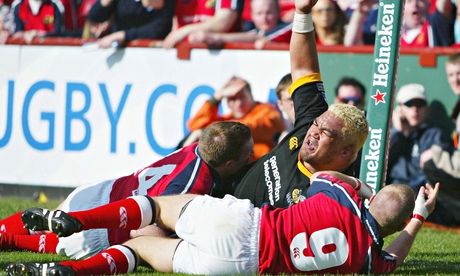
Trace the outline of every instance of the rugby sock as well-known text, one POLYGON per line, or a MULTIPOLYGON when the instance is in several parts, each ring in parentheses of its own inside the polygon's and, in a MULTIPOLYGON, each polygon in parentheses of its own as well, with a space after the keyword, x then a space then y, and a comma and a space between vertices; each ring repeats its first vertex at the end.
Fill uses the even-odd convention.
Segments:
POLYGON ((53 233, 40 235, 18 235, 1 232, 0 247, 2 249, 25 250, 42 253, 56 253, 56 247, 59 241, 57 235, 53 233))
POLYGON ((68 214, 77 219, 82 223, 82 230, 85 230, 97 228, 122 229, 130 230, 142 228, 154 222, 156 213, 155 209, 155 205, 152 199, 147 196, 135 196, 117 201, 91 209, 75 212, 69 212, 68 214))
POLYGON ((12 215, 1 220, 0 221, 0 231, 9 233, 10 234, 27 235, 29 234, 29 230, 25 228, 21 218, 22 212, 22 211, 12 215))
POLYGON ((87 259, 79 261, 65 261, 59 263, 62 265, 71 267, 76 273, 76 275, 102 275, 125 274, 134 271, 137 266, 137 261, 136 256, 132 250, 128 247, 123 245, 115 245, 87 259))

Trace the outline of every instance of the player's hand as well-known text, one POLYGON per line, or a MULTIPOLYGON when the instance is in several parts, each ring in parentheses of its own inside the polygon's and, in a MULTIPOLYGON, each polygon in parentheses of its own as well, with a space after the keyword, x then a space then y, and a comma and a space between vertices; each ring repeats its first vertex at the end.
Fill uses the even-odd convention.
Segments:
POLYGON ((440 184, 437 182, 434 188, 427 183, 425 187, 421 187, 418 194, 416 199, 415 206, 413 214, 413 220, 417 220, 422 223, 423 223, 428 216, 434 211, 435 206, 440 184))
POLYGON ((428 183, 425 185, 425 189, 424 192, 426 200, 425 202, 425 206, 430 214, 433 212, 435 207, 437 196, 439 192, 440 183, 438 182, 437 181, 434 188, 430 185, 428 183))
POLYGON ((296 12, 302 14, 306 14, 311 13, 312 7, 316 4, 318 0, 295 0, 296 12))

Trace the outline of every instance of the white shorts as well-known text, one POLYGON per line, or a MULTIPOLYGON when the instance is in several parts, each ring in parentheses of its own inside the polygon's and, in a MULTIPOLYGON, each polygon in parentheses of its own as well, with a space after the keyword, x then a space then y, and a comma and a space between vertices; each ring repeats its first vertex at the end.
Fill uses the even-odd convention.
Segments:
MULTIPOLYGON (((56 252, 60 255, 63 255, 75 260, 84 259, 102 251, 110 246, 109 242, 107 229, 92 229, 76 233, 64 238, 59 238, 59 242, 56 248, 56 252)), ((67 212, 85 210, 97 207, 109 203, 110 199, 110 194, 115 180, 108 180, 97 184, 87 185, 77 188, 65 199, 60 209, 67 212)))
POLYGON ((183 240, 178 246, 174 255, 173 264, 173 272, 178 273, 214 275, 253 274, 259 274, 259 246, 260 210, 252 205, 249 200, 243 200, 227 195, 222 199, 218 199, 206 195, 197 197, 190 202, 176 224, 176 233, 183 240))

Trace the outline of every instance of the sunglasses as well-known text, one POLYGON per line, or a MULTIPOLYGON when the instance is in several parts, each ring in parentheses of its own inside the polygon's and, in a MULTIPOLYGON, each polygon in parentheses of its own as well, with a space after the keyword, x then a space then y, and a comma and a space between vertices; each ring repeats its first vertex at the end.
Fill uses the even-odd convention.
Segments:
POLYGON ((343 103, 349 103, 351 101, 356 105, 362 103, 362 98, 358 97, 343 97, 338 99, 343 103))
POLYGON ((425 101, 421 100, 411 100, 403 104, 407 107, 412 107, 414 106, 419 108, 420 107, 424 107, 428 104, 425 101))
POLYGON ((316 13, 321 13, 323 12, 330 13, 334 11, 334 8, 332 7, 329 7, 325 8, 318 8, 313 11, 316 13))

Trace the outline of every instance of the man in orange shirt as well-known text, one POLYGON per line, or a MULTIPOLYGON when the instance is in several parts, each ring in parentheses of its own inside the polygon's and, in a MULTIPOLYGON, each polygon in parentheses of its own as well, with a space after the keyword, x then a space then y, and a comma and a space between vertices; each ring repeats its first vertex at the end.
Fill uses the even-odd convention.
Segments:
POLYGON ((251 87, 247 81, 239 77, 233 77, 220 89, 218 89, 210 100, 206 101, 196 115, 189 120, 188 127, 192 133, 184 144, 185 146, 199 138, 201 130, 216 121, 236 121, 245 124, 251 129, 254 141, 254 154, 250 161, 254 161, 267 153, 276 145, 274 135, 284 130, 281 114, 273 105, 255 101, 251 93, 251 87), (222 116, 218 114, 219 103, 226 97, 228 106, 231 112, 222 116))

